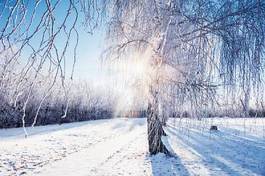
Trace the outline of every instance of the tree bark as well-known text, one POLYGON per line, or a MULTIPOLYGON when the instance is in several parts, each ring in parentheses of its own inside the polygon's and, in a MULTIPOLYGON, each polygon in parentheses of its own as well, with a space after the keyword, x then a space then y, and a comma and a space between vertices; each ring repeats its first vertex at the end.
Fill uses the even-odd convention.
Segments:
POLYGON ((158 103, 157 94, 156 96, 155 94, 153 103, 148 102, 147 117, 148 136, 149 152, 152 155, 159 153, 169 154, 169 152, 165 146, 162 142, 162 138, 161 140, 162 135, 165 135, 165 133, 162 127, 162 124, 159 118, 158 109, 158 103))

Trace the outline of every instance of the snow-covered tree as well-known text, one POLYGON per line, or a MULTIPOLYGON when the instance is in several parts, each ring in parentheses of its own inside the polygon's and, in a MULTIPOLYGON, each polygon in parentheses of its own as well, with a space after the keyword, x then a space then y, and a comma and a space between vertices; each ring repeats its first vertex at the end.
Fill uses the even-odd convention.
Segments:
POLYGON ((148 57, 149 61, 147 67, 152 67, 155 73, 151 75, 151 81, 149 82, 148 119, 148 130, 149 150, 152 155, 161 152, 168 153, 161 140, 161 136, 164 134, 159 116, 159 97, 164 97, 170 94, 170 89, 165 89, 166 85, 175 85, 175 90, 172 95, 173 99, 179 95, 175 95, 178 91, 182 96, 188 96, 193 105, 196 115, 197 109, 202 109, 205 103, 215 101, 214 95, 219 86, 225 86, 232 90, 236 90, 241 89, 244 93, 243 108, 246 113, 249 108, 249 99, 251 86, 260 84, 264 61, 265 7, 264 2, 259 0, 227 0, 223 1, 201 0, 192 1, 180 0, 170 0, 164 1, 156 0, 152 1, 148 0, 138 0, 134 1, 126 0, 118 1, 110 1, 110 23, 109 37, 115 40, 116 46, 111 45, 111 51, 117 54, 121 58, 126 59, 127 53, 142 52, 144 57, 148 57), (146 56, 145 52, 149 52, 149 56, 146 56))

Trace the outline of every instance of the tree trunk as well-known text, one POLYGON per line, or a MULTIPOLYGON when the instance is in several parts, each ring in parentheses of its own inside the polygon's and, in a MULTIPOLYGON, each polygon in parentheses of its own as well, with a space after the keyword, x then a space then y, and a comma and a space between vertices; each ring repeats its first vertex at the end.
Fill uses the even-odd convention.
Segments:
POLYGON ((159 121, 158 110, 158 105, 157 94, 156 96, 155 94, 153 103, 148 102, 147 119, 148 133, 148 137, 149 151, 151 155, 157 154, 158 153, 162 153, 169 154, 169 152, 165 146, 162 142, 162 138, 161 140, 162 135, 165 135, 165 133, 162 127, 162 124, 160 120, 159 121))
POLYGON ((165 104, 164 102, 162 105, 162 111, 160 112, 162 112, 161 116, 161 120, 162 126, 164 126, 165 128, 166 124, 166 123, 168 119, 168 110, 166 105, 165 104))

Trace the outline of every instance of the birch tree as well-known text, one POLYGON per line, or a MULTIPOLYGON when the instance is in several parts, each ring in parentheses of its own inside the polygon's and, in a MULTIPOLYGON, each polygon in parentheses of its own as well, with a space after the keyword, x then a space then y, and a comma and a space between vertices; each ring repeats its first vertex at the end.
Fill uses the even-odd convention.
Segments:
MULTIPOLYGON (((161 1, 157 0, 151 1, 145 0, 128 1, 117 1, 112 2, 111 7, 110 29, 109 34, 110 38, 116 42, 116 46, 111 46, 112 51, 116 53, 122 58, 127 53, 139 51, 144 53, 148 50, 152 51, 149 57, 151 66, 159 73, 164 66, 168 68, 163 70, 167 72, 170 67, 173 71, 170 76, 159 76, 155 73, 149 86, 148 117, 147 116, 148 129, 149 153, 154 154, 159 152, 168 153, 160 138, 164 134, 158 111, 159 96, 165 96, 165 91, 161 87, 166 84, 173 84, 182 95, 189 96, 193 103, 195 109, 200 108, 203 102, 207 102, 214 101, 214 97, 217 87, 221 86, 233 88, 233 90, 240 88, 244 93, 243 107, 246 112, 248 111, 251 85, 260 85, 262 72, 264 63, 264 25, 265 5, 263 1, 257 0, 235 0, 219 1, 203 0, 193 1, 175 0, 161 1)), ((177 97, 174 92, 170 97, 177 97)))

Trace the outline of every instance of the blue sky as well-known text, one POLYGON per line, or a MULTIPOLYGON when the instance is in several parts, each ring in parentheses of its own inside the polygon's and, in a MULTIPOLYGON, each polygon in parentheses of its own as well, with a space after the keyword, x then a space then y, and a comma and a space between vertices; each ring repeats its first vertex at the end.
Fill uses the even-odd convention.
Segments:
MULTIPOLYGON (((78 48, 77 49, 77 60, 75 70, 75 78, 82 79, 92 79, 96 77, 99 77, 104 76, 105 73, 101 66, 100 56, 104 49, 104 31, 101 29, 97 29, 93 34, 93 35, 87 33, 83 31, 80 31, 79 35, 80 35, 78 48)), ((71 67, 71 65, 68 66, 71 67)), ((73 56, 68 56, 71 57, 73 56)))
MULTIPOLYGON (((85 26, 81 24, 84 20, 83 12, 79 12, 79 19, 76 25, 79 35, 79 43, 77 49, 77 61, 75 67, 74 78, 78 80, 79 79, 93 79, 96 77, 104 77, 105 72, 101 68, 100 55, 104 49, 105 28, 104 24, 100 26, 93 31, 93 34, 86 32, 85 26)), ((61 1, 54 12, 55 19, 55 28, 58 28, 64 19, 69 5, 69 1, 61 1)), ((66 68, 67 76, 69 77, 72 70, 73 56, 73 49, 76 36, 73 34, 71 37, 71 43, 65 56, 66 60, 66 68)), ((41 1, 37 9, 37 12, 32 25, 30 29, 30 33, 34 30, 41 20, 41 16, 46 9, 45 1, 41 1)), ((26 23, 21 26, 22 30, 26 28, 27 24, 30 20, 35 5, 35 1, 27 0, 29 1, 24 1, 29 4, 27 4, 27 10, 26 23)), ((11 8, 5 8, 0 23, 0 30, 2 31, 3 26, 5 26, 8 17, 10 13, 11 8)), ((30 44, 37 49, 39 45, 42 32, 40 31, 35 37, 31 39, 30 44)), ((55 42, 56 46, 60 49, 65 43, 66 36, 62 33, 55 42)), ((22 59, 26 60, 32 52, 29 47, 25 47, 22 54, 22 59)), ((69 29, 74 20, 74 16, 73 11, 71 15, 68 19, 66 25, 69 29)), ((4 2, 0 0, 0 6, 2 10, 4 2)), ((9 5, 13 5, 16 1, 8 1, 9 5)), ((52 1, 53 3, 57 1, 52 1)), ((13 30, 11 28, 9 31, 13 30)))

